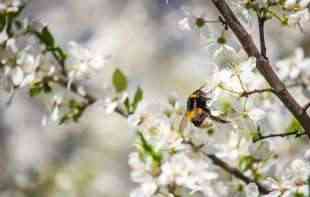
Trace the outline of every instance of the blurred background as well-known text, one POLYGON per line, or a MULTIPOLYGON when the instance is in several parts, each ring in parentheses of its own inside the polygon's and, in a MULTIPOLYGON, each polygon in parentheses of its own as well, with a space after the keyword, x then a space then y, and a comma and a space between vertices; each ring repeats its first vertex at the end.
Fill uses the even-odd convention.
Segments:
MULTIPOLYGON (((41 21, 49 25, 57 40, 66 48, 68 41, 75 41, 101 54, 111 56, 109 63, 102 72, 89 82, 90 89, 95 92, 99 92, 111 79, 111 73, 117 67, 121 68, 128 76, 133 87, 139 83, 145 91, 145 100, 151 102, 157 102, 174 92, 184 99, 195 89, 204 83, 212 70, 212 65, 207 57, 209 52, 198 31, 182 31, 177 23, 186 16, 188 11, 197 16, 217 17, 214 7, 206 0, 90 0, 32 0, 26 9, 25 14, 32 19, 41 21)), ((45 127, 41 125, 42 116, 47 113, 44 105, 37 99, 32 99, 27 96, 26 91, 20 90, 15 98, 12 105, 8 108, 1 104, 0 119, 0 197, 29 196, 33 197, 64 196, 68 197, 73 196, 93 196, 116 197, 127 196, 134 185, 130 180, 129 170, 127 162, 129 152, 133 149, 134 133, 128 128, 126 120, 116 114, 110 115, 105 115, 104 110, 99 107, 94 106, 89 109, 78 124, 71 124, 64 126, 53 126, 45 127)), ((302 46, 309 55, 310 49, 309 29, 305 29, 305 33, 290 29, 280 28, 278 24, 268 23, 267 28, 267 47, 272 60, 293 52, 297 46, 302 46)), ((257 31, 253 24, 253 32, 257 31)))

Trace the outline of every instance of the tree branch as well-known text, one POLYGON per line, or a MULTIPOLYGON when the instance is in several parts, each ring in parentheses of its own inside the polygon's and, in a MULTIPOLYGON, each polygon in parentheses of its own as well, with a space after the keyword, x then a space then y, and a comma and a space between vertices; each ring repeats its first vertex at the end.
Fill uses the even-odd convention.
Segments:
POLYGON ((271 192, 268 188, 257 181, 243 174, 239 169, 229 166, 229 164, 228 164, 219 158, 215 155, 214 154, 210 154, 204 153, 209 159, 213 161, 214 165, 218 166, 219 167, 235 177, 239 179, 247 184, 251 183, 255 183, 257 185, 258 189, 261 194, 267 194, 271 192))
POLYGON ((264 58, 268 59, 267 56, 266 48, 265 37, 264 29, 265 21, 266 21, 265 18, 258 15, 257 19, 258 18, 259 29, 260 45, 261 49, 261 53, 264 58))
POLYGON ((256 143, 256 142, 270 138, 280 137, 295 136, 296 138, 307 134, 304 132, 297 131, 293 131, 293 132, 282 133, 276 134, 272 134, 264 136, 259 136, 252 141, 255 143, 256 143))
POLYGON ((303 113, 307 113, 307 109, 308 110, 310 106, 310 102, 306 104, 303 108, 303 113))
POLYGON ((269 92, 276 94, 277 93, 273 90, 275 89, 270 88, 267 88, 263 89, 257 89, 250 91, 245 91, 240 94, 240 97, 246 97, 251 96, 251 95, 260 93, 269 92))
POLYGON ((256 58, 256 66, 259 71, 264 77, 271 87, 276 92, 278 97, 286 107, 294 116, 300 123, 304 129, 310 139, 310 118, 308 114, 304 113, 302 108, 288 91, 283 83, 276 74, 271 65, 269 61, 262 55, 261 55, 254 42, 251 36, 245 29, 242 25, 226 2, 225 0, 212 0, 213 3, 225 20, 225 21, 238 39, 248 56, 256 58))
MULTIPOLYGON (((240 170, 236 168, 231 166, 227 163, 218 157, 214 154, 209 154, 205 152, 201 151, 201 153, 207 157, 212 161, 214 165, 220 168, 230 174, 234 177, 241 180, 242 181, 247 184, 251 183, 255 183, 257 186, 261 194, 267 194, 271 192, 267 187, 263 185, 259 182, 243 174, 240 170)), ((203 149, 204 144, 199 145, 195 145, 192 141, 184 140, 183 143, 190 145, 193 150, 197 151, 201 150, 202 147, 203 149)))

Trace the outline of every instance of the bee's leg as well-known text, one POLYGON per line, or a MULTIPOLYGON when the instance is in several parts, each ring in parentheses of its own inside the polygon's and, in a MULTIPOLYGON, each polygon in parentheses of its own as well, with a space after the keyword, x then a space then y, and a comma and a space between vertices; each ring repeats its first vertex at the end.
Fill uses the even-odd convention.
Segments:
POLYGON ((210 119, 212 119, 214 121, 221 123, 230 123, 230 121, 226 120, 216 116, 214 116, 210 114, 210 119))
POLYGON ((220 117, 212 115, 210 109, 206 107, 203 108, 206 113, 207 113, 209 118, 214 121, 221 123, 229 123, 230 121, 223 119, 220 117))

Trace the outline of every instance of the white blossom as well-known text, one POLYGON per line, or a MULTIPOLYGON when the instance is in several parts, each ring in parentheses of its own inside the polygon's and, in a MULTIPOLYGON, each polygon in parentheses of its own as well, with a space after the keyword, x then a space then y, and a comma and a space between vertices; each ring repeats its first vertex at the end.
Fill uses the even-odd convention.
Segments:
POLYGON ((270 147, 270 145, 268 141, 264 141, 260 143, 254 143, 249 146, 249 153, 255 157, 256 159, 261 160, 265 160, 269 158, 267 157, 270 157, 272 153, 270 147))
POLYGON ((299 25, 301 27, 302 27, 304 23, 310 19, 310 14, 308 10, 306 9, 299 11, 295 13, 289 15, 288 18, 288 25, 294 26, 299 25))
POLYGON ((248 116, 251 117, 249 118, 255 121, 256 122, 262 119, 263 119, 266 114, 265 111, 259 108, 253 108, 248 112, 248 116))
POLYGON ((231 62, 233 62, 238 58, 238 54, 236 50, 232 47, 226 44, 220 44, 217 50, 215 50, 213 57, 217 65, 222 66, 226 66, 227 68, 227 64, 231 64, 231 62))
POLYGON ((254 183, 249 183, 246 187, 246 196, 249 197, 259 197, 259 192, 256 184, 254 183))
POLYGON ((50 109, 49 114, 43 116, 41 123, 42 123, 42 126, 48 126, 50 124, 58 124, 60 120, 62 114, 61 113, 61 108, 63 104, 64 100, 63 96, 59 95, 54 95, 54 96, 51 101, 50 106, 49 105, 50 109))
POLYGON ((190 31, 191 30, 190 21, 189 23, 189 18, 188 17, 184 17, 183 19, 178 22, 178 26, 179 26, 181 30, 185 30, 190 31))
POLYGON ((109 96, 107 96, 104 98, 100 100, 99 104, 104 110, 106 114, 110 114, 115 111, 116 108, 118 107, 122 107, 124 102, 128 97, 128 94, 125 92, 120 94, 116 94, 116 93, 112 91, 109 96))
POLYGON ((295 9, 293 8, 301 9, 305 9, 310 2, 309 0, 286 0, 284 6, 286 7, 284 8, 291 9, 295 9))
POLYGON ((0 31, 0 44, 1 44, 8 40, 8 36, 6 30, 5 32, 5 28, 1 33, 0 31))
POLYGON ((68 69, 70 81, 83 79, 88 78, 90 74, 94 74, 100 70, 101 69, 102 69, 105 64, 105 57, 104 57, 93 52, 86 48, 81 47, 81 46, 74 42, 70 42, 70 46, 69 50, 70 56, 69 62, 66 66, 67 71, 68 69))
POLYGON ((0 3, 0 11, 4 11, 5 10, 9 12, 14 12, 18 11, 18 10, 22 3, 21 0, 4 0, 4 1, 0 3))

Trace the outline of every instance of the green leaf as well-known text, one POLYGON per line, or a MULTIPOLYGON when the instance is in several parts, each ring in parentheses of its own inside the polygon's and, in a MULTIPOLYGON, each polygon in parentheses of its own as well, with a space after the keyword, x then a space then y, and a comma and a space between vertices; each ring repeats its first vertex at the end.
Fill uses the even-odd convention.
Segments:
POLYGON ((74 122, 78 122, 79 120, 82 116, 86 108, 86 105, 81 105, 83 106, 79 106, 81 107, 73 111, 73 113, 72 118, 74 122))
POLYGON ((305 197, 305 194, 304 194, 300 192, 295 192, 294 195, 294 197, 305 197))
POLYGON ((46 25, 41 31, 42 32, 39 32, 34 29, 30 28, 29 31, 35 35, 46 48, 46 51, 51 53, 58 62, 59 64, 63 66, 64 65, 67 58, 67 55, 62 48, 58 47, 52 34, 46 25))
POLYGON ((227 114, 231 113, 235 112, 235 110, 230 102, 231 101, 223 100, 222 100, 220 105, 221 107, 221 112, 225 115, 229 115, 227 114))
POLYGON ((124 102, 124 105, 127 113, 130 113, 131 110, 129 98, 127 97, 124 102))
POLYGON ((132 104, 132 112, 135 112, 137 108, 139 103, 143 100, 143 89, 142 91, 141 87, 137 87, 139 88, 136 90, 132 104))
POLYGON ((246 156, 242 156, 239 161, 239 167, 242 172, 243 170, 243 172, 248 170, 252 168, 252 166, 256 161, 256 160, 253 156, 249 155, 244 155, 246 156))
POLYGON ((43 88, 42 84, 41 82, 37 82, 35 83, 30 87, 29 92, 30 96, 32 97, 37 96, 42 92, 43 88))
POLYGON ((69 105, 68 105, 71 110, 77 109, 80 108, 80 103, 77 101, 73 99, 69 100, 69 105))
POLYGON ((54 38, 50 32, 47 26, 45 26, 42 30, 40 38, 41 38, 42 42, 44 42, 47 46, 49 48, 54 48, 55 42, 54 38))
POLYGON ((74 99, 70 99, 66 105, 69 109, 68 110, 62 117, 59 122, 60 125, 70 121, 77 122, 79 121, 84 112, 88 105, 87 104, 87 103, 80 102, 74 99))
POLYGON ((6 16, 3 12, 3 14, 0 14, 0 32, 2 32, 5 26, 6 22, 6 16))
POLYGON ((53 53, 56 59, 61 62, 64 63, 67 58, 67 54, 63 51, 64 50, 59 47, 57 47, 53 49, 53 53))
POLYGON ((293 118, 290 124, 286 130, 288 131, 286 132, 290 132, 303 131, 303 129, 299 122, 299 121, 294 118, 294 120, 293 118))
POLYGON ((141 146, 144 152, 150 156, 151 156, 152 159, 158 163, 160 163, 162 159, 162 154, 161 156, 160 152, 156 151, 152 145, 148 143, 142 132, 138 131, 138 135, 140 139, 141 143, 141 146))
POLYGON ((128 86, 127 78, 126 77, 120 69, 116 69, 113 74, 113 78, 112 80, 114 87, 115 88, 117 92, 121 92, 126 90, 128 86))
POLYGON ((70 119, 74 121, 74 122, 78 122, 78 121, 81 117, 87 106, 87 104, 83 103, 80 102, 73 99, 72 98, 69 102, 68 106, 70 109, 71 110, 67 113, 68 119, 70 119))
POLYGON ((253 142, 255 142, 261 138, 262 136, 261 127, 259 126, 257 126, 257 131, 251 132, 250 135, 252 139, 253 142))
POLYGON ((142 132, 138 131, 138 135, 140 139, 141 143, 141 145, 144 151, 149 153, 152 152, 153 152, 153 148, 147 141, 144 136, 142 132))

